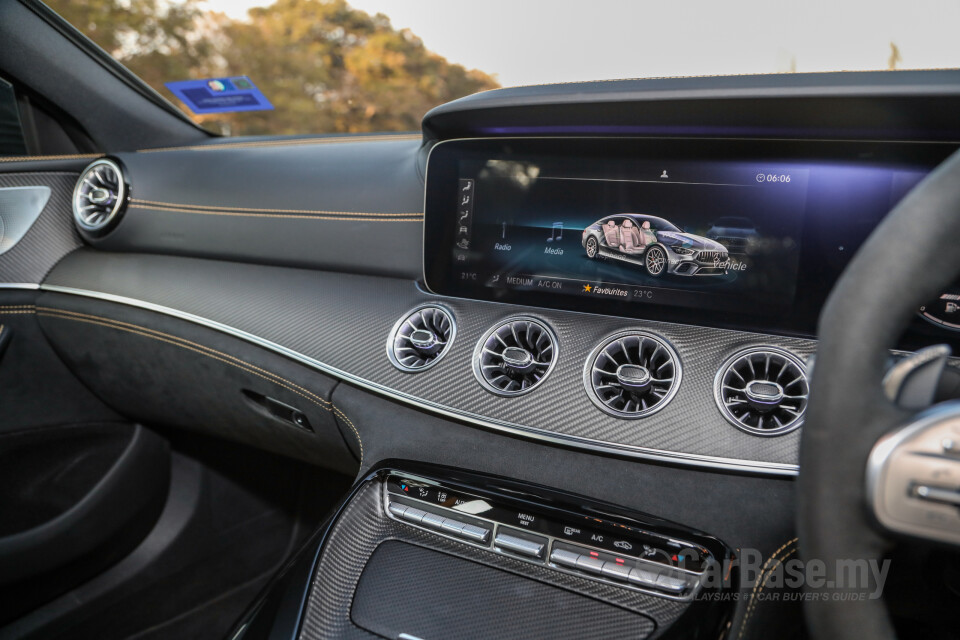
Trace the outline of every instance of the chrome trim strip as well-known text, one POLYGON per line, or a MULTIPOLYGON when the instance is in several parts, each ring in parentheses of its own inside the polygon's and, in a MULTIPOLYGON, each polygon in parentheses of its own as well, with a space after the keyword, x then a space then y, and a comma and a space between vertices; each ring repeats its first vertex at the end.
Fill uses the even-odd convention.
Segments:
POLYGON ((41 287, 41 285, 33 283, 0 283, 0 289, 27 290, 39 290, 41 287))
POLYGON ((407 394, 364 379, 247 332, 216 321, 168 307, 136 299, 100 292, 55 285, 41 284, 39 290, 90 298, 135 307, 181 319, 225 333, 292 359, 321 372, 420 409, 425 409, 437 414, 485 428, 555 444, 592 451, 683 465, 778 476, 797 476, 799 465, 745 460, 669 451, 600 441, 542 430, 497 420, 452 408, 407 394))

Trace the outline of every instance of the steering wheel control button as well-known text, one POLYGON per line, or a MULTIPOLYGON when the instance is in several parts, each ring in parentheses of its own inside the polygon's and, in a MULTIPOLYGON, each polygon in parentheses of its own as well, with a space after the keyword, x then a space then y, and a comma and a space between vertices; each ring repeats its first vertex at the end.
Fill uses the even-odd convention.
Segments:
POLYGON ((866 478, 868 499, 878 522, 891 531, 921 538, 960 545, 960 458, 945 451, 944 441, 960 442, 960 400, 937 405, 917 415, 911 424, 886 435, 876 443, 868 459, 866 478))
POLYGON ((514 534, 512 530, 502 527, 498 530, 494 543, 497 548, 529 557, 542 559, 548 541, 544 538, 525 537, 514 534))
POLYGON ((913 495, 921 499, 939 503, 960 506, 960 490, 927 486, 928 485, 916 485, 913 490, 913 495))

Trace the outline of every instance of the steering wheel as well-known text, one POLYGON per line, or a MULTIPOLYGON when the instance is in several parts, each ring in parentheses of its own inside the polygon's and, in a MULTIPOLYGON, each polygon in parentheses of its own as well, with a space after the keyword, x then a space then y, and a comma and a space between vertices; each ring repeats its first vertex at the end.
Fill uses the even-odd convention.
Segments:
POLYGON ((953 283, 960 272, 960 155, 957 151, 924 180, 885 218, 847 267, 831 293, 819 320, 819 343, 812 374, 810 400, 801 439, 798 512, 799 547, 803 561, 823 560, 832 597, 804 600, 805 616, 814 638, 887 640, 897 637, 882 599, 844 600, 844 592, 871 593, 879 584, 839 586, 837 560, 879 561, 904 536, 960 546, 960 402, 943 403, 922 411, 905 410, 891 402, 883 389, 890 351, 918 308, 953 283))

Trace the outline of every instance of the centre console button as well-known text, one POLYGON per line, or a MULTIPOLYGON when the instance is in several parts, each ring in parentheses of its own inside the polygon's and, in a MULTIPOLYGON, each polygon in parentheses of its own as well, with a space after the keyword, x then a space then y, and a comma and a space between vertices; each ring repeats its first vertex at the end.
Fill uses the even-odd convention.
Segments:
POLYGON ((423 517, 427 515, 425 511, 411 507, 408 507, 403 514, 403 518, 408 521, 418 524, 422 522, 423 517))
POLYGON ((596 558, 593 558, 588 556, 580 555, 576 562, 576 568, 590 573, 601 574, 604 562, 596 558))
POLYGON ((467 525, 462 522, 448 518, 442 518, 442 532, 458 536, 463 536, 463 530, 467 525))
POLYGON ((441 529, 445 520, 442 516, 427 512, 422 518, 421 523, 424 526, 435 529, 441 529))
POLYGON ((631 567, 614 562, 604 562, 601 571, 603 576, 616 580, 627 582, 631 571, 631 567))
POLYGON ((489 529, 469 524, 465 524, 462 529, 459 535, 463 537, 477 542, 486 543, 489 537, 490 533, 489 529))
POLYGON ((654 588, 658 588, 658 579, 660 575, 658 571, 651 570, 639 567, 636 567, 630 570, 629 580, 630 582, 639 586, 654 588))
POLYGON ((575 568, 580 555, 563 549, 554 549, 551 554, 550 561, 558 565, 575 568))
POLYGON ((546 544, 546 539, 530 539, 509 534, 502 527, 498 532, 495 538, 495 544, 498 548, 534 558, 542 558, 546 544))
POLYGON ((672 576, 664 573, 660 575, 655 586, 659 589, 674 594, 680 594, 687 588, 688 584, 686 580, 676 576, 672 576))

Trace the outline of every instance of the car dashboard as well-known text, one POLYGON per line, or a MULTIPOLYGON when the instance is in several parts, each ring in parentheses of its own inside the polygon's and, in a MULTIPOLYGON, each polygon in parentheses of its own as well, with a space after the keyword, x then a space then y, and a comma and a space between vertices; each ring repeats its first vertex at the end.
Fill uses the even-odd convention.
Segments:
MULTIPOLYGON (((12 187, 44 180, 61 212, 74 210, 77 226, 56 226, 27 262, 0 255, 0 274, 37 320, 61 359, 106 403, 139 422, 194 428, 301 459, 360 469, 356 486, 321 535, 294 618, 302 637, 389 637, 427 623, 409 594, 385 577, 430 567, 445 577, 428 591, 452 611, 457 574, 484 584, 499 584, 482 566, 616 605, 589 610, 612 629, 630 629, 637 637, 729 628, 731 609, 697 602, 702 574, 678 564, 686 548, 722 564, 739 547, 790 548, 800 441, 820 312, 843 268, 888 212, 959 145, 957 71, 628 81, 518 88, 477 94, 431 110, 418 134, 212 140, 189 146, 110 153, 106 158, 50 159, 41 173, 9 173, 12 187), (644 544, 670 551, 662 563, 640 555, 644 544), (622 546, 609 547, 611 532, 626 532, 622 546)), ((939 342, 960 348, 960 288, 921 308, 890 359, 939 342)), ((544 615, 536 598, 518 621, 544 615)), ((561 627, 579 629, 568 614, 561 627)))

